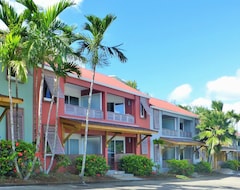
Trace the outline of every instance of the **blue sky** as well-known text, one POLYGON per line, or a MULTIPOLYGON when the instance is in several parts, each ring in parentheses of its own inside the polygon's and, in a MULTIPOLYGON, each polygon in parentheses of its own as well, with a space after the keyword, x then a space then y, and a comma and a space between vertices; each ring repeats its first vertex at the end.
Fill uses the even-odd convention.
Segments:
MULTIPOLYGON (((240 69, 240 36, 240 0, 152 0, 148 1, 126 0, 76 0, 77 6, 66 10, 59 18, 69 24, 77 25, 80 32, 85 21, 84 15, 93 14, 97 16, 102 17, 110 13, 116 15, 117 19, 111 25, 105 36, 104 45, 115 45, 123 43, 122 47, 129 61, 124 64, 115 59, 110 60, 111 64, 107 67, 97 69, 97 71, 108 75, 115 75, 124 80, 135 80, 140 90, 157 98, 180 104, 197 105, 209 105, 212 100, 219 100, 223 101, 225 105, 225 109, 234 109, 240 113, 240 69)), ((35 0, 44 6, 49 2, 45 0, 35 0)))

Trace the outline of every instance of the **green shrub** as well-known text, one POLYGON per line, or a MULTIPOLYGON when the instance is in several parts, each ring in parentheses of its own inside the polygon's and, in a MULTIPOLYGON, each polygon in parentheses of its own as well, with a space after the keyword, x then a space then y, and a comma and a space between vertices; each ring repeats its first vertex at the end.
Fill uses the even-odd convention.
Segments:
POLYGON ((128 156, 123 156, 120 160, 120 168, 126 172, 127 173, 131 173, 137 176, 147 176, 151 174, 152 172, 152 167, 154 166, 153 162, 149 159, 143 156, 139 155, 126 155, 128 156))
POLYGON ((228 168, 234 170, 238 170, 238 169, 240 165, 239 161, 237 160, 229 160, 225 162, 221 165, 221 168, 228 168))
POLYGON ((17 158, 17 160, 19 167, 20 171, 24 177, 27 174, 32 165, 32 161, 34 157, 35 152, 35 148, 32 144, 22 141, 18 140, 20 141, 15 142, 16 150, 16 154, 13 154, 11 141, 1 140, 0 143, 0 176, 16 176, 16 169, 14 163, 14 159, 17 158))
MULTIPOLYGON (((106 163, 106 159, 101 156, 93 155, 88 155, 86 156, 85 171, 85 175, 88 176, 92 176, 101 175, 101 176, 105 175, 109 167, 108 166, 106 163)), ((82 168, 82 164, 83 156, 80 156, 76 158, 76 167, 79 171, 80 172, 82 168)))
POLYGON ((200 173, 211 173, 212 172, 212 168, 210 163, 202 161, 194 165, 194 171, 200 173))
POLYGON ((60 167, 64 167, 65 168, 71 165, 71 161, 69 157, 66 155, 55 155, 56 164, 54 170, 55 171, 57 171, 60 167))
POLYGON ((167 162, 169 170, 168 172, 172 174, 181 175, 189 176, 193 174, 194 170, 194 166, 187 161, 189 160, 178 160, 172 159, 174 160, 167 160, 167 162))

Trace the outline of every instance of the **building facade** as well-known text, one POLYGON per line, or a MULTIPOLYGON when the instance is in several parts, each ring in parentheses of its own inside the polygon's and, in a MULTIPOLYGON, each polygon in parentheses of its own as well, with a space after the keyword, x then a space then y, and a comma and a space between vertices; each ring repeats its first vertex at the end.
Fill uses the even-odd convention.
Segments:
MULTIPOLYGON (((150 158, 150 136, 156 131, 149 129, 150 117, 150 108, 148 103, 149 99, 148 96, 137 90, 128 86, 123 82, 116 78, 96 73, 94 81, 91 107, 89 115, 87 149, 87 154, 95 154, 104 156, 111 169, 117 169, 117 165, 119 160, 123 155, 130 154, 144 155, 150 158)), ((55 152, 74 156, 80 155, 84 153, 84 138, 86 123, 86 117, 90 84, 92 77, 92 71, 82 68, 80 78, 72 74, 65 78, 60 79, 59 99, 58 122, 58 142, 55 152)), ((44 82, 43 101, 42 124, 44 129, 47 123, 48 112, 50 105, 51 95, 54 94, 53 88, 54 86, 54 76, 52 72, 46 69, 44 82)), ((50 123, 50 129, 54 126, 56 106, 54 103, 50 123)), ((35 97, 37 97, 40 84, 40 80, 35 87, 35 97)), ((40 72, 35 71, 35 78, 40 77, 40 72)), ((48 145, 53 147, 50 139, 48 145)), ((36 99, 35 105, 38 105, 36 99)))
MULTIPOLYGON (((28 81, 25 83, 18 82, 17 87, 18 90, 16 90, 16 79, 12 73, 11 80, 11 84, 12 88, 11 88, 13 100, 14 108, 13 112, 14 126, 14 131, 15 139, 19 139, 23 140, 27 142, 33 142, 33 79, 31 71, 28 76, 28 81)), ((10 121, 10 116, 9 112, 10 104, 8 88, 8 84, 7 73, 6 69, 0 73, 0 140, 11 140, 10 121)), ((1 69, 1 63, 0 66, 1 69)))
POLYGON ((201 147, 203 144, 197 141, 193 140, 193 138, 196 134, 196 126, 198 122, 198 116, 177 106, 172 104, 165 101, 154 98, 150 98, 151 116, 151 129, 159 131, 151 136, 151 158, 158 167, 160 166, 161 172, 167 171, 167 161, 172 159, 181 160, 185 159, 192 163, 196 163, 200 161, 204 156, 205 158, 204 152, 201 147), (155 143, 157 139, 161 143, 155 143))

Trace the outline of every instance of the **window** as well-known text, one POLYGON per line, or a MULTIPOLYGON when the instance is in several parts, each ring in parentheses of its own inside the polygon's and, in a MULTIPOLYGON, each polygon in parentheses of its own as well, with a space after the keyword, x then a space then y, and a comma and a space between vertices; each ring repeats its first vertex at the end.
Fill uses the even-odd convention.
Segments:
POLYGON ((110 102, 108 102, 107 105, 107 111, 112 112, 114 112, 114 103, 110 102))
POLYGON ((183 123, 180 123, 180 129, 182 132, 184 128, 183 127, 183 123))
MULTIPOLYGON (((102 109, 102 103, 101 105, 102 100, 101 93, 95 93, 97 94, 92 94, 91 105, 91 109, 100 110, 102 109)), ((81 106, 87 108, 88 106, 88 97, 90 96, 82 96, 81 99, 81 106)))
POLYGON ((107 105, 107 111, 121 114, 125 114, 125 107, 124 103, 120 103, 108 102, 107 105))
MULTIPOLYGON (((13 111, 13 116, 14 132, 14 138, 18 140, 20 140, 18 139, 24 140, 24 109, 20 108, 19 107, 17 112, 15 108, 13 111)), ((10 140, 11 140, 11 130, 10 113, 10 109, 7 113, 7 139, 10 140)))
POLYGON ((79 141, 80 143, 79 139, 68 139, 65 144, 65 153, 68 154, 79 154, 80 147, 79 145, 79 141))
MULTIPOLYGON (((75 134, 74 134, 66 141, 64 149, 65 149, 65 153, 68 154, 74 155, 83 154, 84 146, 84 138, 79 135, 75 134)), ((102 154, 102 144, 101 137, 99 136, 89 136, 87 142, 87 154, 102 154)))
POLYGON ((46 82, 44 80, 44 85, 43 92, 44 98, 49 99, 53 98, 52 97, 51 91, 50 90, 46 82))
MULTIPOLYGON (((11 80, 16 80, 16 74, 12 68, 11 66, 10 73, 11 77, 10 75, 11 80)), ((7 81, 8 79, 8 68, 6 74, 7 74, 6 79, 7 81)))
POLYGON ((141 118, 145 118, 146 114, 145 112, 146 112, 142 104, 140 104, 140 116, 141 118))
POLYGON ((87 142, 87 154, 101 154, 102 150, 101 152, 101 145, 102 145, 101 141, 101 137, 93 137, 89 136, 87 142))
POLYGON ((163 160, 166 160, 175 159, 175 148, 173 147, 167 147, 164 149, 163 156, 163 160))
POLYGON ((59 86, 58 90, 59 91, 55 90, 55 86, 56 84, 54 76, 46 75, 45 75, 44 79, 44 83, 43 96, 45 100, 48 100, 52 98, 52 95, 56 96, 55 97, 59 96, 59 98, 64 98, 63 94, 59 86))
POLYGON ((115 113, 125 114, 124 113, 124 104, 122 103, 115 103, 115 105, 114 109, 115 113))
POLYGON ((65 95, 65 104, 67 104, 79 106, 79 98, 78 97, 68 96, 65 95))

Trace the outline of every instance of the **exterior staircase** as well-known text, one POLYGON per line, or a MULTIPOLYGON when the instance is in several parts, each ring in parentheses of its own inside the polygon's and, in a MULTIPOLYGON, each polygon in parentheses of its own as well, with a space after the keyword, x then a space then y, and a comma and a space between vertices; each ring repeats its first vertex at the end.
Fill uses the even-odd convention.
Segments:
POLYGON ((132 174, 125 173, 124 171, 110 170, 109 169, 106 175, 112 177, 116 179, 123 180, 143 180, 142 178, 136 177, 132 174))

